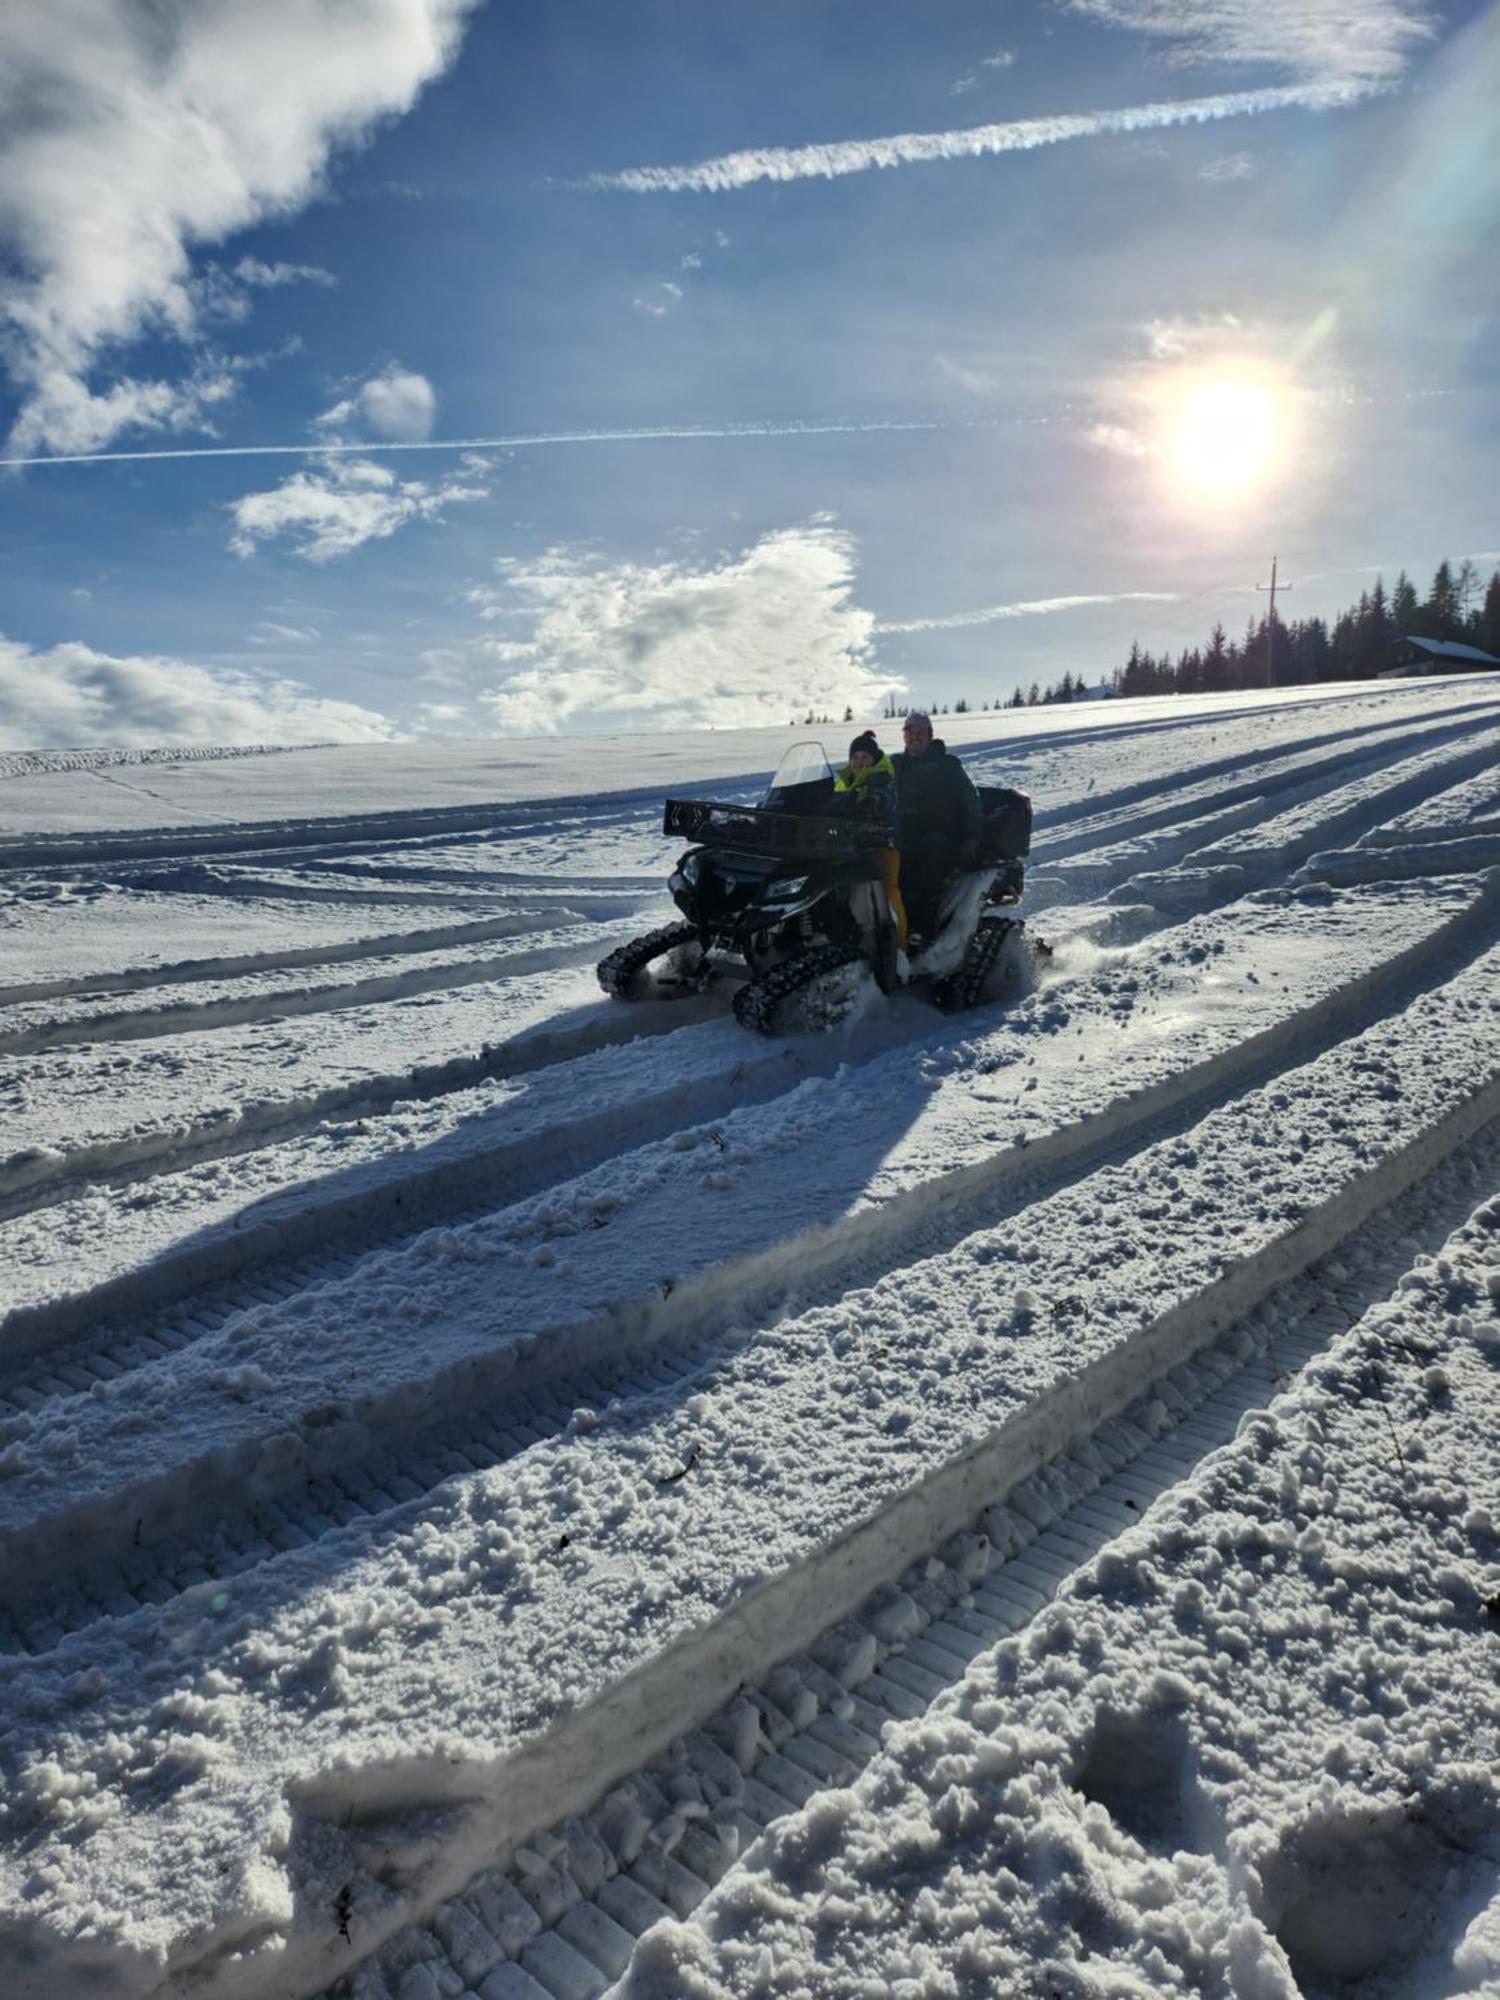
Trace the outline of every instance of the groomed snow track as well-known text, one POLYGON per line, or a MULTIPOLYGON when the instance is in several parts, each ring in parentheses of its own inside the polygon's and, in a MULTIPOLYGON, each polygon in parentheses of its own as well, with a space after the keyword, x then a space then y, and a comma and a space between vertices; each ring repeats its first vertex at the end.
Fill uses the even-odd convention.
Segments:
MULTIPOLYGON (((658 1916, 688 1914, 768 1824, 868 1764, 887 1719, 915 1715, 1356 1322, 1500 1182, 1500 891, 1486 778, 1500 748, 1500 692, 1469 685, 1438 699, 1401 690, 1306 708, 1294 728, 1152 730, 1137 747, 1172 775, 1119 784, 1120 744, 1083 736, 1039 812, 1030 901, 1058 954, 1035 995, 952 1022, 900 1000, 834 1037, 750 1040, 730 1020, 728 994, 626 1010, 590 993, 592 959, 666 909, 647 893, 654 800, 568 809, 548 874, 546 812, 139 839, 15 843, 16 882, 159 881, 164 853, 228 854, 222 956, 0 979, 0 1090, 44 1140, 1 1161, 0 1637, 9 1711, 0 1980, 11 1993, 354 1994, 366 2000, 568 2000, 605 1991, 658 1916), (234 874, 259 868, 253 900, 338 904, 335 871, 374 891, 363 940, 237 953, 234 874), (456 879, 466 922, 435 925, 431 897, 456 879), (141 1916, 158 1871, 197 1883, 141 1916)), ((1011 755, 983 760, 982 776, 1027 783, 1011 755)))

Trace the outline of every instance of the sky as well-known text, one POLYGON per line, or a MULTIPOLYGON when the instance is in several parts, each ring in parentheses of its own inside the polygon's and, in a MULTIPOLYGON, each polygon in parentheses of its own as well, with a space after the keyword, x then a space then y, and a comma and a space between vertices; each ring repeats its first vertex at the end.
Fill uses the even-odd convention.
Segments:
POLYGON ((1424 585, 1441 557, 1500 560, 1500 354, 1493 274, 1500 256, 1500 4, 1391 0, 631 0, 9 0, 0 37, 0 746, 348 740, 739 726, 884 703, 1003 700, 1017 684, 1108 674, 1134 640, 1172 650, 1259 614, 1277 555, 1287 617, 1332 611, 1405 565, 1424 585))

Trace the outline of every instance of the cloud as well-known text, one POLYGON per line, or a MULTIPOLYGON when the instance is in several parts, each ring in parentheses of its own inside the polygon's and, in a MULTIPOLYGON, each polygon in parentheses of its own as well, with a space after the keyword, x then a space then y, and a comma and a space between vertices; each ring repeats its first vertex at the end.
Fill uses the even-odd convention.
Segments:
POLYGON ((855 602, 855 543, 826 516, 801 526, 767 533, 746 550, 699 569, 682 562, 609 565, 558 549, 532 563, 501 562, 494 603, 518 598, 534 616, 524 664, 510 644, 490 650, 513 663, 502 681, 479 696, 502 729, 527 734, 549 733, 570 727, 639 729, 747 726, 782 723, 793 713, 872 709, 897 681, 877 669, 872 646, 873 617, 855 602))
POLYGON ((440 520, 444 507, 487 499, 489 488, 472 483, 474 476, 488 469, 482 460, 466 457, 462 470, 435 483, 399 480, 391 470, 368 459, 324 457, 313 467, 296 472, 275 488, 243 496, 229 507, 236 527, 229 545, 240 557, 253 557, 259 545, 286 536, 295 554, 322 564, 353 552, 368 541, 389 537, 410 520, 440 520))
POLYGON ((1174 362, 1209 348, 1235 344, 1249 337, 1243 322, 1233 314, 1226 313, 1217 315, 1175 315, 1147 321, 1143 330, 1150 356, 1155 361, 1174 362))
POLYGON ((1133 430, 1123 425, 1101 421, 1090 427, 1083 435, 1086 442, 1096 448, 1121 456, 1133 458, 1143 458, 1150 455, 1150 446, 1133 430))
POLYGON ((73 642, 40 651, 0 636, 0 749, 107 747, 137 748, 197 744, 293 743, 336 740, 381 742, 397 733, 388 717, 354 704, 320 698, 291 681, 204 667, 165 657, 114 657, 73 642))
POLYGON ((1119 28, 1168 41, 1168 60, 1179 65, 1217 64, 1270 66, 1319 82, 1336 78, 1377 88, 1396 82, 1413 47, 1433 32, 1424 0, 1068 0, 1069 10, 1119 28))
POLYGON ((0 9, 0 351, 23 399, 10 444, 16 453, 74 447, 82 434, 101 444, 128 428, 180 427, 194 419, 193 403, 171 383, 120 377, 95 394, 88 379, 122 345, 149 331, 195 340, 199 314, 191 268, 191 252, 263 220, 296 212, 316 194, 334 151, 363 141, 382 118, 402 113, 451 60, 473 0, 257 0, 257 4, 142 5, 139 0, 24 0, 0 9), (84 404, 87 426, 68 420, 84 404))
POLYGON ((906 621, 882 621, 874 628, 880 635, 960 629, 1029 616, 1050 615, 1082 608, 1126 603, 1176 601, 1178 592, 1131 591, 1117 593, 1079 594, 996 605, 975 610, 906 621))
POLYGON ((261 620, 250 634, 250 643, 258 645, 304 645, 316 642, 322 636, 316 628, 290 626, 274 620, 261 620))
POLYGON ((1258 168, 1252 155, 1243 151, 1208 163, 1199 169, 1198 178, 1211 182, 1243 181, 1253 179, 1257 176, 1258 168))
POLYGON ((233 275, 243 284, 263 288, 278 288, 292 283, 307 282, 324 287, 333 287, 337 281, 332 273, 321 267, 280 261, 270 264, 252 257, 243 257, 234 267, 233 275))
MULTIPOLYGON (((1205 63, 1277 69, 1295 79, 1284 85, 1094 112, 1054 115, 949 131, 747 150, 688 164, 640 167, 589 177, 585 187, 641 193, 725 191, 759 182, 842 176, 874 169, 1024 151, 1081 138, 1136 134, 1291 108, 1322 110, 1344 107, 1396 84, 1414 46, 1433 34, 1427 0, 1065 0, 1071 11, 1114 27, 1165 40, 1168 60, 1181 66, 1205 63)), ((1015 60, 1014 51, 999 50, 980 67, 1005 67, 1015 60)), ((977 71, 960 78, 952 89, 963 94, 978 81, 977 71)))
POLYGON ((689 164, 641 167, 589 177, 583 185, 594 190, 642 193, 727 191, 757 183, 840 177, 875 169, 1026 151, 1078 139, 1131 134, 1213 122, 1290 108, 1329 109, 1348 106, 1381 87, 1368 81, 1337 79, 1076 114, 1060 114, 932 133, 909 133, 880 138, 741 151, 689 164))
POLYGON ((980 70, 999 70, 1013 65, 1017 59, 1013 50, 1001 49, 989 56, 982 58, 978 66, 956 80, 950 87, 950 95, 963 95, 975 89, 982 80, 980 70))
POLYGON ((366 380, 358 389, 313 420, 314 429, 333 434, 353 426, 373 428, 381 437, 409 443, 429 439, 436 413, 436 394, 426 377, 392 362, 380 373, 366 380))
POLYGON ((177 383, 120 379, 103 392, 94 393, 80 376, 57 370, 36 387, 12 432, 10 443, 26 452, 45 440, 52 449, 48 454, 91 454, 127 428, 161 430, 179 434, 194 429, 213 431, 211 412, 233 399, 242 373, 259 362, 252 358, 203 354, 187 376, 177 383))

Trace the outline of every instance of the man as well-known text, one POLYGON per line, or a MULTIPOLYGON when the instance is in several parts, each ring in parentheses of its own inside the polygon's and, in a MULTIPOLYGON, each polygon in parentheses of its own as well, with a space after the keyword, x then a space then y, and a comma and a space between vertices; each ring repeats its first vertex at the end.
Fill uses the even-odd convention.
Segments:
POLYGON ((929 942, 936 928, 939 900, 944 881, 957 869, 976 865, 984 819, 979 795, 962 764, 933 733, 931 719, 925 712, 913 711, 903 724, 904 749, 892 758, 898 789, 901 857, 901 887, 912 931, 929 942))

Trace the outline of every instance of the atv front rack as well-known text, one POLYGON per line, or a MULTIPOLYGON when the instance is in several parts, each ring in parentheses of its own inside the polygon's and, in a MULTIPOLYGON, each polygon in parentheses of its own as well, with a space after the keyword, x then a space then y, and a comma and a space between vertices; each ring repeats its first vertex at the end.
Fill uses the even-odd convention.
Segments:
POLYGON ((699 800, 668 799, 665 806, 663 833, 696 844, 774 858, 832 862, 851 862, 863 859, 871 849, 896 845, 894 822, 881 814, 795 814, 777 810, 699 800))

